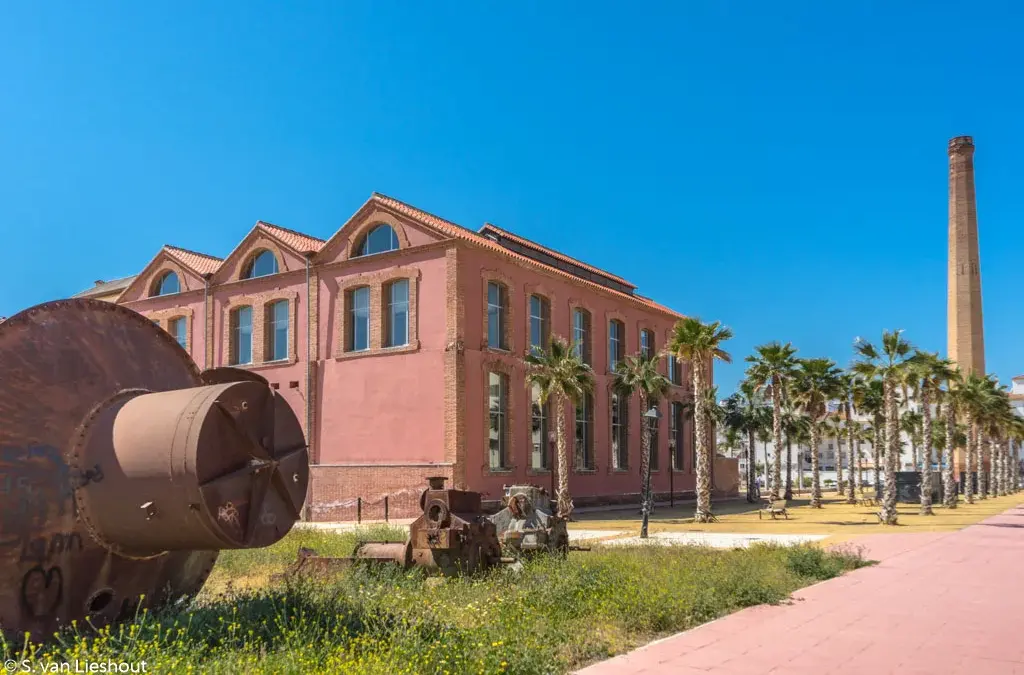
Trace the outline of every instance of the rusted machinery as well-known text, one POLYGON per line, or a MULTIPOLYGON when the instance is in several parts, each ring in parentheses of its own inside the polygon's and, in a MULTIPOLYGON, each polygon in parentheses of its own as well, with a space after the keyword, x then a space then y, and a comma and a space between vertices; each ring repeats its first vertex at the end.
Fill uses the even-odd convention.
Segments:
POLYGON ((287 403, 261 377, 246 371, 222 368, 200 372, 184 350, 155 323, 119 305, 77 298, 44 304, 25 310, 0 324, 0 629, 14 639, 28 632, 37 640, 73 620, 101 624, 133 614, 142 596, 149 607, 191 596, 200 590, 221 549, 262 547, 282 539, 299 517, 309 478, 307 451, 301 425, 287 403))
POLYGON ((505 492, 502 502, 504 509, 489 517, 497 529, 499 542, 505 547, 517 553, 526 554, 537 552, 556 552, 564 554, 569 550, 569 540, 567 527, 565 521, 554 514, 550 498, 544 488, 532 485, 505 486, 505 492))
POLYGON ((432 477, 427 479, 429 486, 421 495, 420 503, 423 513, 410 526, 410 532, 406 542, 367 542, 360 544, 351 558, 334 558, 319 556, 312 550, 300 549, 298 558, 287 574, 326 574, 357 562, 398 564, 403 570, 417 567, 448 576, 473 573, 487 569, 504 561, 494 525, 481 511, 481 493, 444 488, 446 477, 432 477))

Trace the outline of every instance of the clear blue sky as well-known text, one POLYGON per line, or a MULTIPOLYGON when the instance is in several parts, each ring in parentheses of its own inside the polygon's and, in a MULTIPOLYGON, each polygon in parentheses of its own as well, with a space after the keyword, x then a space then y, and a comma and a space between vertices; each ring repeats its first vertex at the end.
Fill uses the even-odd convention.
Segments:
MULTIPOLYGON (((5 254, 0 271, 0 315, 141 270, 164 242, 224 256, 259 218, 326 238, 376 189, 473 228, 488 220, 632 280, 643 292, 680 311, 726 322, 737 334, 729 346, 738 363, 760 342, 792 340, 803 355, 849 360, 855 335, 877 339, 883 328, 905 328, 913 343, 945 352, 947 138, 963 134, 975 136, 988 364, 1003 380, 1024 371, 1022 291, 1024 280, 1024 51, 1022 10, 1010 2, 739 2, 706 0, 629 6, 619 3, 500 3, 262 2, 6 2, 0 8, 0 227, 5 254)), ((723 395, 732 390, 744 367, 735 365, 718 370, 723 395)))

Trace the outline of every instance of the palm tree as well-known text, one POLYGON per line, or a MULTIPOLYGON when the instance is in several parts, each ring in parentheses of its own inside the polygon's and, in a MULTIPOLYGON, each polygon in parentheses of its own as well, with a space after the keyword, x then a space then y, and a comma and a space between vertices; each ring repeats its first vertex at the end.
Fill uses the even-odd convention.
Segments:
POLYGON ((923 416, 920 412, 908 409, 904 411, 900 417, 900 431, 904 432, 910 440, 912 451, 912 455, 913 471, 919 471, 919 458, 918 449, 922 442, 923 432, 922 433, 923 416))
POLYGON ((988 400, 988 379, 972 371, 961 382, 958 389, 958 402, 965 414, 967 426, 967 437, 965 446, 965 461, 966 477, 964 483, 965 501, 969 504, 974 504, 975 472, 977 476, 978 499, 983 499, 984 486, 981 463, 981 427, 988 400), (974 469, 977 461, 978 467, 974 469))
POLYGON ((854 365, 854 371, 869 379, 878 378, 882 380, 885 404, 885 432, 888 455, 885 465, 885 490, 880 518, 883 523, 889 525, 897 524, 895 473, 899 447, 897 391, 905 380, 905 374, 911 354, 912 346, 902 335, 902 330, 883 331, 881 351, 869 342, 858 339, 855 343, 855 351, 860 358, 854 365))
MULTIPOLYGON (((860 430, 860 425, 853 420, 852 407, 857 379, 852 373, 844 372, 840 379, 840 385, 841 391, 839 397, 840 411, 845 421, 842 427, 847 437, 847 463, 850 476, 846 486, 846 503, 851 504, 856 504, 855 487, 862 479, 861 475, 854 476, 855 451, 859 457, 859 447, 855 447, 856 437, 860 430)), ((842 460, 840 456, 838 466, 842 468, 842 460)))
MULTIPOLYGON (((792 487, 792 442, 797 441, 797 454, 801 455, 800 446, 809 436, 809 422, 806 416, 793 409, 788 400, 783 412, 782 423, 785 438, 787 461, 787 472, 784 498, 788 500, 793 498, 792 487)), ((798 481, 802 490, 802 458, 798 464, 798 481)))
MULTIPOLYGON (((669 380, 658 371, 660 357, 653 354, 649 356, 638 354, 622 360, 616 364, 613 388, 619 395, 628 400, 635 393, 639 398, 641 414, 645 413, 669 393, 670 385, 669 380)), ((641 489, 642 517, 640 537, 647 539, 649 516, 652 505, 650 484, 651 430, 647 417, 641 417, 641 489)))
POLYGON ((526 380, 528 387, 538 387, 540 394, 540 402, 543 407, 550 398, 554 397, 555 407, 557 450, 557 501, 558 517, 568 520, 573 508, 568 483, 568 463, 565 427, 565 405, 567 401, 577 407, 594 388, 594 376, 591 367, 584 363, 575 346, 558 336, 552 336, 548 351, 536 349, 524 357, 527 368, 526 380))
POLYGON ((948 370, 937 374, 936 378, 941 386, 935 391, 937 399, 943 406, 941 416, 944 428, 944 442, 942 446, 941 462, 943 474, 943 485, 944 507, 954 509, 958 506, 957 487, 954 477, 955 449, 961 446, 958 433, 957 422, 959 395, 961 378, 958 370, 953 367, 952 362, 947 360, 948 370))
POLYGON ((942 400, 942 386, 953 377, 953 363, 948 359, 939 357, 937 353, 919 351, 913 356, 914 364, 912 368, 918 380, 917 389, 920 395, 922 422, 922 435, 924 442, 921 475, 921 515, 932 515, 931 484, 931 468, 933 457, 932 447, 936 445, 932 419, 931 402, 936 402, 936 416, 941 418, 942 400))
POLYGON ((827 414, 827 403, 839 394, 841 387, 841 371, 832 360, 824 358, 800 359, 792 387, 793 400, 810 419, 810 443, 812 455, 812 488, 811 507, 821 508, 820 462, 818 449, 822 422, 827 414))
POLYGON ((781 483, 782 405, 787 384, 792 378, 796 364, 796 349, 789 343, 784 345, 774 342, 756 347, 755 354, 747 357, 746 361, 751 364, 746 373, 747 379, 760 389, 765 391, 771 396, 773 412, 772 433, 775 452, 771 484, 770 499, 779 499, 779 487, 781 483))
POLYGON ((693 394, 696 408, 694 416, 695 425, 697 464, 697 499, 695 522, 709 522, 714 518, 711 509, 711 460, 708 445, 708 433, 705 424, 708 413, 705 409, 705 383, 710 377, 715 359, 727 363, 731 362, 731 356, 721 346, 734 335, 732 331, 718 322, 705 323, 696 317, 686 317, 675 324, 672 335, 666 348, 667 353, 691 364, 693 394))
POLYGON ((729 427, 746 436, 747 457, 746 455, 747 474, 746 478, 748 503, 753 503, 755 490, 756 439, 757 431, 763 424, 766 409, 762 399, 753 385, 748 382, 741 382, 738 391, 725 400, 725 422, 729 427))
POLYGON ((885 429, 884 390, 881 380, 874 378, 866 379, 860 378, 854 387, 854 408, 871 416, 871 434, 873 473, 873 480, 876 498, 882 495, 881 479, 881 469, 882 455, 885 445, 885 429))
POLYGON ((836 480, 837 491, 841 495, 843 491, 842 446, 845 428, 838 416, 831 415, 827 415, 822 426, 822 430, 826 437, 830 437, 834 439, 836 463, 836 471, 837 475, 836 480))

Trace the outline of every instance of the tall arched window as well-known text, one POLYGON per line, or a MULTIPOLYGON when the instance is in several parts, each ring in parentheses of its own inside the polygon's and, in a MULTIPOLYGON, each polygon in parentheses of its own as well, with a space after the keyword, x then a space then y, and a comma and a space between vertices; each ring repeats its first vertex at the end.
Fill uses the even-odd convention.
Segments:
POLYGON ((265 337, 266 345, 264 360, 269 361, 280 361, 288 359, 289 325, 289 300, 278 300, 266 305, 265 328, 267 332, 265 337))
POLYGON ((177 274, 172 271, 167 271, 155 282, 150 296, 159 296, 178 293, 180 292, 180 282, 177 274))
POLYGON ((613 468, 620 470, 625 470, 629 468, 628 436, 628 399, 614 391, 611 395, 611 439, 613 468))
POLYGON ((361 240, 355 250, 354 256, 361 256, 370 255, 399 249, 399 243, 398 238, 394 230, 391 226, 384 224, 380 224, 371 229, 361 240))
POLYGON ((230 317, 230 364, 235 365, 252 364, 252 306, 241 306, 232 311, 230 317))
POLYGON ((616 320, 609 321, 609 370, 614 371, 618 362, 624 359, 625 351, 625 328, 623 322, 616 320))
POLYGON ((275 274, 279 272, 277 260, 271 251, 264 249, 259 252, 251 258, 244 269, 242 277, 247 279, 265 276, 275 274))

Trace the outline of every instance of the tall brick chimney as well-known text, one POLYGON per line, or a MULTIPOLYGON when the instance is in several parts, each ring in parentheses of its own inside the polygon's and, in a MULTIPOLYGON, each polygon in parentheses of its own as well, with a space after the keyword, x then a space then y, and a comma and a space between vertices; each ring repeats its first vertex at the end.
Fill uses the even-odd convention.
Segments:
POLYGON ((969 135, 951 138, 948 145, 949 165, 948 303, 947 307, 948 355, 965 374, 970 372, 985 373, 984 343, 980 267, 973 158, 974 150, 973 140, 969 135))

